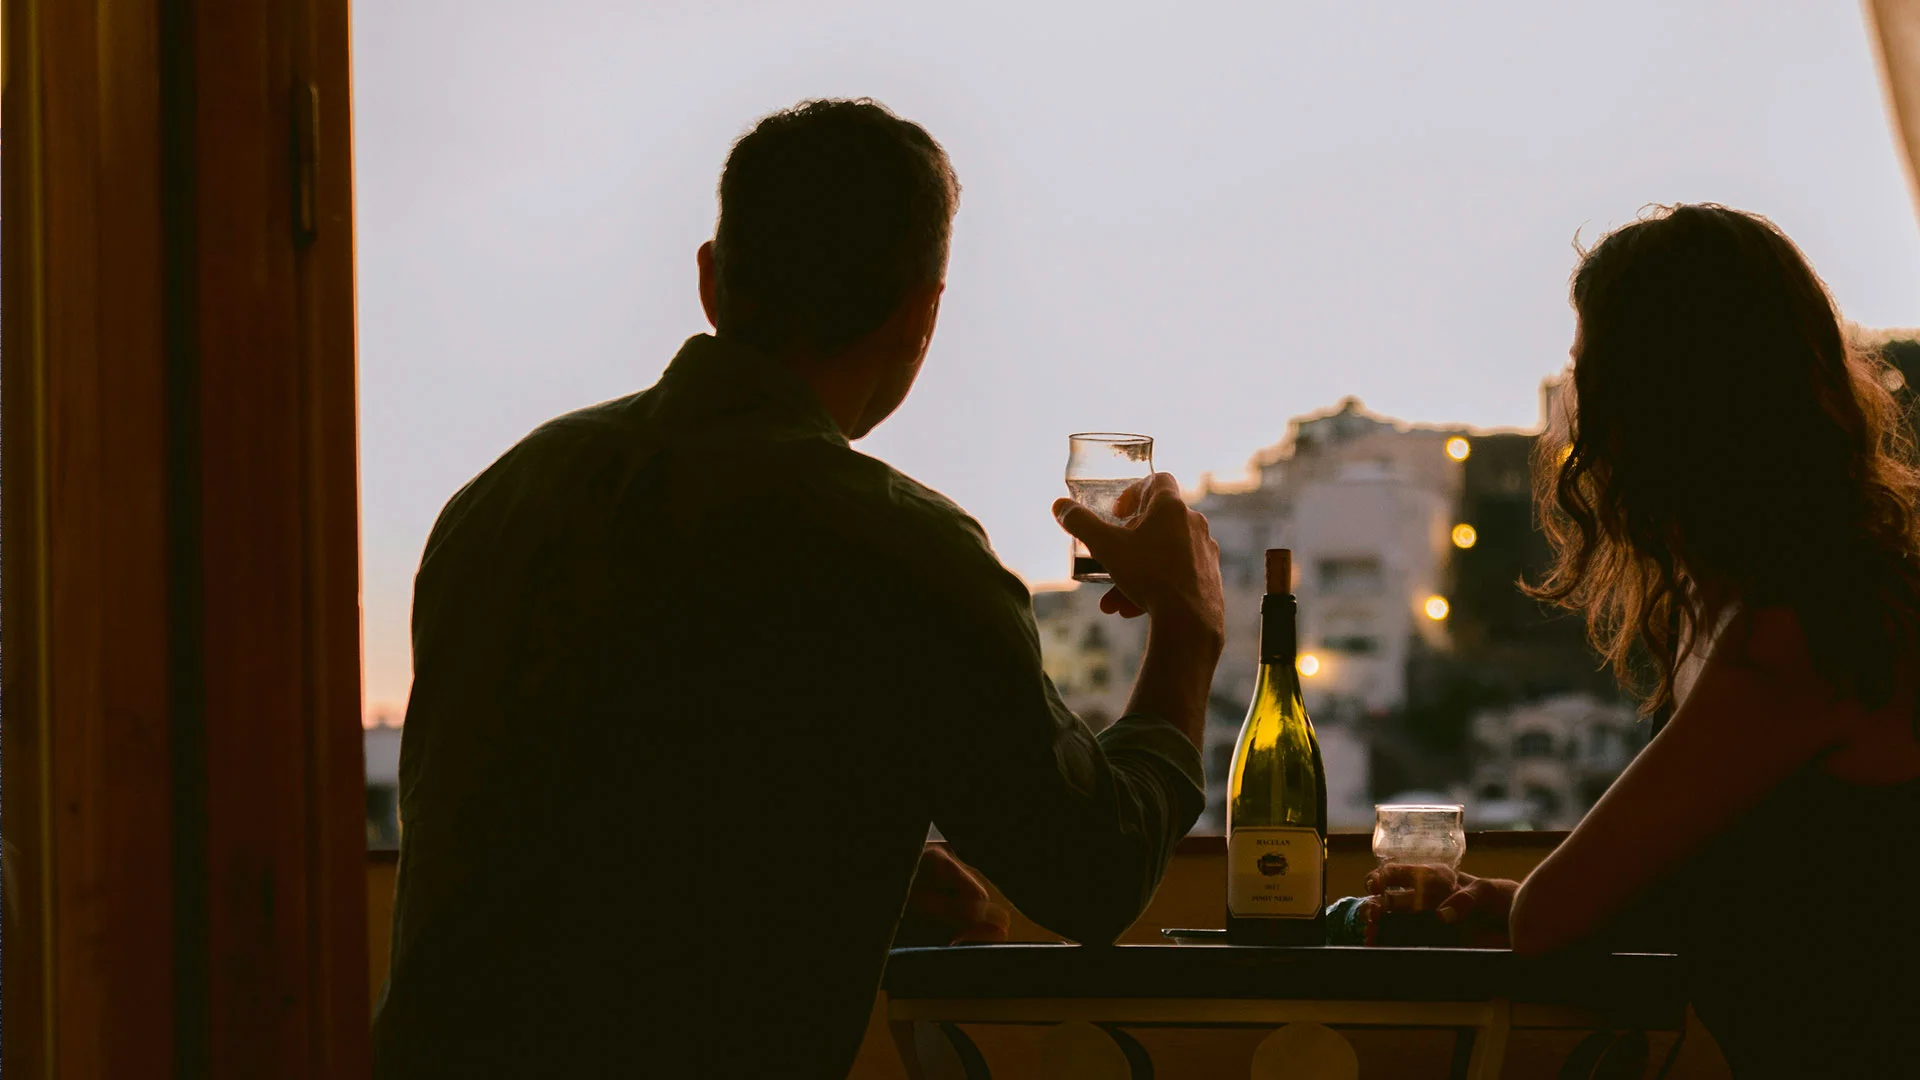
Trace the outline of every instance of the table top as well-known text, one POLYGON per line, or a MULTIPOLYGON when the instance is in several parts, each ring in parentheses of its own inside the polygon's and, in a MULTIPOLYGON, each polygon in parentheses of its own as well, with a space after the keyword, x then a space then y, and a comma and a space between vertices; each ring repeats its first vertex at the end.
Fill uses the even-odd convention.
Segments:
POLYGON ((1290 999, 1417 1002, 1509 1000, 1517 1002, 1606 1009, 1628 1006, 1660 1015, 1686 1009, 1685 970, 1678 956, 1647 953, 1520 957, 1506 950, 1439 948, 1255 947, 1204 944, 1091 947, 1066 944, 1014 944, 894 949, 884 977, 884 988, 892 998, 948 999, 1019 998, 1290 999))

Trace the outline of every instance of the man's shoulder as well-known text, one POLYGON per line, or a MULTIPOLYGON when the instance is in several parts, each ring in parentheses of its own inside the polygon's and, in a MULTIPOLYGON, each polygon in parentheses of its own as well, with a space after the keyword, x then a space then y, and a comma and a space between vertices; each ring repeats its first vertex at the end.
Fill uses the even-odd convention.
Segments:
POLYGON ((852 512, 842 519, 854 528, 866 531, 874 541, 896 548, 903 555, 910 556, 917 552, 949 562, 957 560, 981 569, 1000 569, 986 533, 978 521, 947 496, 877 459, 850 448, 822 445, 817 451, 830 457, 832 464, 825 472, 832 497, 846 500, 852 512))
POLYGON ((622 435, 644 398, 644 392, 584 407, 541 423, 455 492, 443 508, 428 541, 429 553, 446 533, 483 506, 502 513, 524 510, 529 500, 550 502, 564 497, 571 487, 564 479, 579 470, 581 463, 604 457, 608 448, 633 445, 633 440, 622 435))
POLYGON ((552 469, 581 452, 615 437, 625 419, 645 392, 581 408, 545 421, 524 435, 456 494, 456 500, 484 480, 552 469))
POLYGON ((832 455, 830 467, 808 470, 822 486, 811 488, 818 513, 809 515, 827 531, 825 538, 837 553, 833 562, 864 585, 885 595, 888 607, 930 613, 942 627, 958 635, 1005 634, 1030 618, 1030 595, 1025 583, 1000 562, 979 522, 947 496, 878 460, 846 447, 819 447, 813 452, 832 455))
POLYGON ((578 451, 612 443, 627 443, 631 441, 627 433, 635 412, 643 405, 647 391, 637 393, 587 406, 545 421, 526 435, 503 455, 495 465, 523 469, 536 469, 578 451))

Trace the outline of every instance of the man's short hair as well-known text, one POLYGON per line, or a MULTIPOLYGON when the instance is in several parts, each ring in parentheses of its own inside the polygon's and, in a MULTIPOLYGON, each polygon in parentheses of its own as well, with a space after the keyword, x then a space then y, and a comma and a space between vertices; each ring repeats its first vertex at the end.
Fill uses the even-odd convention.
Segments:
POLYGON ((808 101, 765 117, 733 146, 719 185, 720 212, 714 247, 717 288, 715 323, 719 334, 766 350, 829 353, 847 346, 886 322, 912 288, 942 280, 959 186, 944 150, 924 129, 868 99, 808 101))

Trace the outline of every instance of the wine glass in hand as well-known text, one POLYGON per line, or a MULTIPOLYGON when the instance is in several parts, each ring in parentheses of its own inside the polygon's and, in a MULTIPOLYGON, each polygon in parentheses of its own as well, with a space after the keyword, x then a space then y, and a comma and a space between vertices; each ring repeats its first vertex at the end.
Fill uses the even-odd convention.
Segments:
POLYGON ((1368 896, 1362 901, 1358 914, 1364 929, 1365 945, 1394 944, 1396 918, 1430 911, 1434 921, 1449 932, 1449 943, 1474 948, 1505 948, 1509 946, 1509 913, 1520 883, 1507 879, 1483 878, 1443 867, 1388 864, 1370 874, 1366 881, 1368 896), (1383 925, 1388 929, 1388 940, 1383 942, 1379 934, 1383 925))
POLYGON ((1369 935, 1376 944, 1392 946, 1432 946, 1452 944, 1457 936, 1439 917, 1440 904, 1454 892, 1458 866, 1464 854, 1463 808, 1455 804, 1385 805, 1376 807, 1376 823, 1371 846, 1380 863, 1369 883, 1378 880, 1377 901, 1362 916, 1369 919, 1369 935))
MULTIPOLYGON (((1152 437, 1117 433, 1082 433, 1069 436, 1070 451, 1065 478, 1071 498, 1114 524, 1125 520, 1136 506, 1122 510, 1117 504, 1122 494, 1152 475, 1152 437)), ((1113 580, 1105 566, 1076 535, 1072 542, 1072 578, 1077 581, 1103 584, 1113 580)))
POLYGON ((1130 617, 1145 613, 1154 616, 1156 626, 1178 634, 1189 629, 1216 643, 1223 635, 1223 603, 1217 543, 1212 539, 1204 516, 1185 505, 1174 477, 1160 472, 1130 486, 1115 498, 1115 508, 1125 515, 1120 522, 1073 499, 1058 499, 1052 508, 1061 526, 1098 558, 1116 586, 1101 597, 1101 610, 1130 617))

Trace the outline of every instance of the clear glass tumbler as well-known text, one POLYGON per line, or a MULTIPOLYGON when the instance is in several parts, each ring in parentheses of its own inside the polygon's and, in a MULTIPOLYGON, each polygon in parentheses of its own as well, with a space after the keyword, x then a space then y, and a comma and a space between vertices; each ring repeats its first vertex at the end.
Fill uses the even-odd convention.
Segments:
MULTIPOLYGON (((1110 520, 1117 520, 1114 510, 1116 501, 1127 488, 1152 474, 1152 437, 1118 433, 1079 433, 1070 436, 1070 451, 1065 478, 1069 493, 1076 500, 1110 520)), ((1110 582, 1112 578, 1078 538, 1072 539, 1072 578, 1077 581, 1100 583, 1110 582)))
POLYGON ((1376 944, 1406 946, 1450 944, 1452 929, 1439 922, 1436 907, 1448 894, 1465 850, 1463 807, 1457 804, 1376 805, 1376 821, 1371 848, 1389 884, 1385 891, 1387 907, 1376 926, 1376 944))

